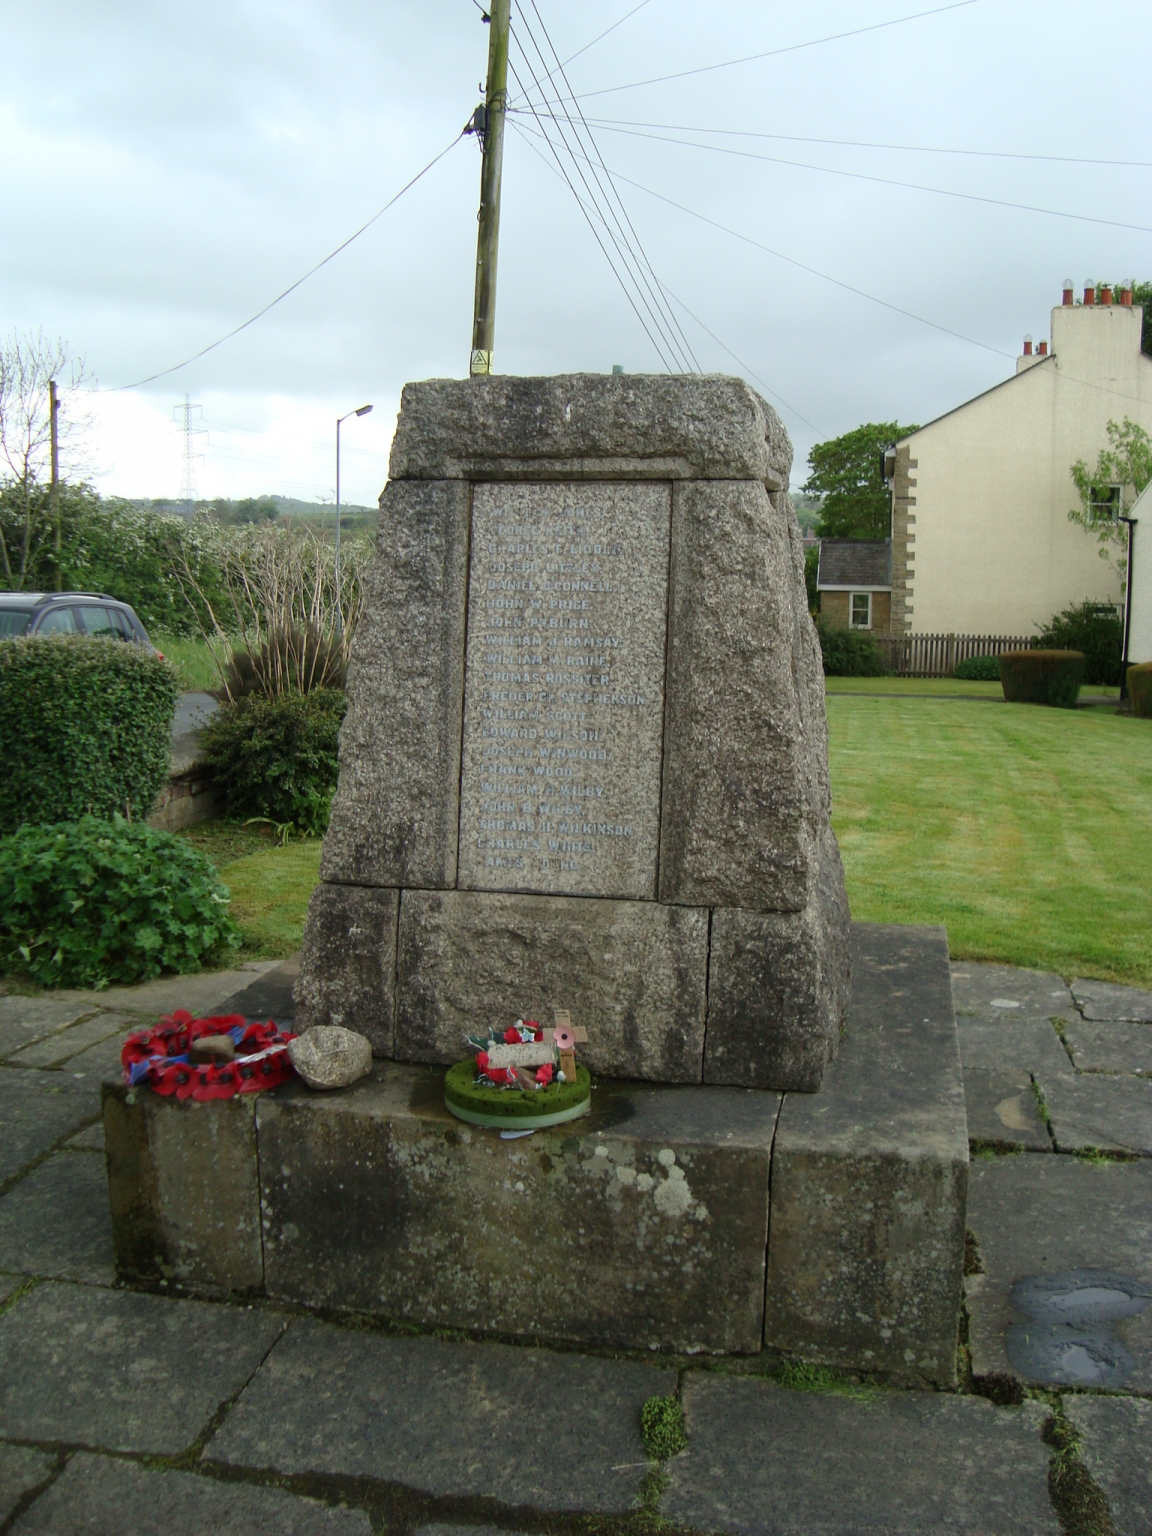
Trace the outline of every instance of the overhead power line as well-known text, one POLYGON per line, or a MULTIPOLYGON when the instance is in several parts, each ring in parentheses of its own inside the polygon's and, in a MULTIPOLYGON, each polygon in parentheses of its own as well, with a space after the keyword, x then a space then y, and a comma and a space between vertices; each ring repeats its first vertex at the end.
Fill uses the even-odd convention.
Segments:
POLYGON ((656 129, 685 134, 708 134, 837 147, 860 148, 915 153, 1020 160, 1034 162, 1125 168, 1152 168, 1152 161, 1137 161, 962 148, 823 138, 751 130, 705 127, 591 117, 586 119, 592 127, 644 129, 656 129))
POLYGON ((642 130, 604 125, 609 132, 722 154, 889 186, 1043 215, 1152 234, 1152 227, 1018 203, 1013 201, 920 184, 915 184, 867 173, 817 165, 730 146, 697 142, 642 130))
POLYGON ((112 387, 100 392, 113 393, 138 388, 179 371, 217 348, 255 323, 344 250, 363 234, 454 147, 469 130, 465 128, 358 229, 332 251, 253 315, 214 341, 181 362, 130 384, 112 387))
POLYGON ((581 93, 582 101, 597 96, 685 78, 778 56, 904 24, 975 4, 979 0, 953 0, 953 3, 886 21, 781 47, 750 55, 641 80, 581 93))

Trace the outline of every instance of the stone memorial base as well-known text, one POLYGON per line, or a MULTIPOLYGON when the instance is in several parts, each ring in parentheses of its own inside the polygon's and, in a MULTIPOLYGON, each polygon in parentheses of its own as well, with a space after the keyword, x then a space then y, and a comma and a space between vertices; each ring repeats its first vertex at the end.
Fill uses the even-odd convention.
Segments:
POLYGON ((852 995, 847 1035, 818 1095, 597 1079, 590 1116, 516 1141, 459 1123, 444 1110, 443 1069, 383 1061, 349 1090, 317 1095, 296 1082, 251 1099, 183 1104, 114 1082, 104 1085, 104 1116, 118 1273, 126 1281, 262 1294, 284 1302, 505 1337, 665 1352, 773 1353, 940 1387, 954 1384, 967 1186, 967 1130, 944 931, 854 924, 852 995))

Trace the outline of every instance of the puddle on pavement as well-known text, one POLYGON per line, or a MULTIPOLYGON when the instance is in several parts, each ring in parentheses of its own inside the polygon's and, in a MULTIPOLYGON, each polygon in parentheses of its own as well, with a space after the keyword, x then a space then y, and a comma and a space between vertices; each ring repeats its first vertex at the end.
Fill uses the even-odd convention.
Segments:
POLYGON ((1110 1324, 1141 1312, 1152 1298, 1152 1287, 1113 1272, 1094 1270, 1071 1270, 1055 1274, 1024 1277, 1014 1285, 1010 1298, 1012 1306, 1031 1321, 1010 1326, 1005 1345, 1012 1365, 1024 1378, 1055 1385, 1107 1388, 1119 1386, 1136 1366, 1131 1354, 1110 1331, 1110 1324))

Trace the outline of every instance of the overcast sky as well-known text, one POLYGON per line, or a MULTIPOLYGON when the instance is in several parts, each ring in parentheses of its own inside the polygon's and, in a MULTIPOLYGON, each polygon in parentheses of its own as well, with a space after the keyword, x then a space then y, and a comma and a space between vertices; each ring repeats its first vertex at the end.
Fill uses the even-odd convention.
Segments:
MULTIPOLYGON (((191 366, 136 389, 119 389, 182 361, 249 317, 358 228, 457 134, 480 98, 489 35, 474 0, 203 0, 195 8, 162 0, 4 0, 0 124, 0 319, 3 331, 40 327, 84 356, 97 384, 87 454, 95 484, 109 494, 177 496, 183 443, 172 416, 187 395, 197 404, 196 485, 199 495, 334 495, 333 418, 368 401, 375 413, 344 428, 344 498, 370 504, 380 492, 402 382, 468 372, 479 168, 476 139, 465 138, 360 238, 265 317, 191 366)), ((1043 337, 1063 279, 1152 277, 1152 235, 1152 202, 1149 167, 920 152, 923 147, 1103 161, 1152 161, 1148 85, 1152 6, 979 0, 894 26, 639 88, 610 89, 882 23, 932 8, 932 0, 709 0, 599 0, 526 0, 513 6, 513 63, 524 79, 529 28, 567 58, 623 16, 629 18, 573 61, 567 75, 587 117, 658 126, 641 131, 745 151, 741 156, 596 127, 605 165, 693 213, 620 181, 626 210, 657 277, 720 342, 681 312, 685 333, 704 371, 742 372, 775 403, 796 447, 795 486, 810 444, 870 420, 926 421, 1009 374, 1025 333, 1043 337), (796 140, 861 140, 910 148, 856 147, 796 140)), ((531 115, 515 114, 506 143, 495 361, 497 372, 658 371, 662 366, 563 181, 535 153, 531 115)))

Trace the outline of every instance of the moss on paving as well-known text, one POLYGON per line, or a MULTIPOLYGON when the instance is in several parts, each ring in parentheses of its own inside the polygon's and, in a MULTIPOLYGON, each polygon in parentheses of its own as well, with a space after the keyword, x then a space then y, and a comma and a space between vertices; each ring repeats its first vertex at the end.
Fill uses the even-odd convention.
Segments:
POLYGON ((1109 713, 926 698, 828 697, 833 823, 841 844, 853 917, 866 921, 946 925, 953 958, 984 960, 1146 986, 1152 983, 1152 956, 1146 943, 1147 913, 1152 905, 1152 863, 1145 854, 1152 839, 1152 721, 1109 713))
POLYGON ((1043 1438, 1053 1451, 1048 1470, 1048 1488, 1050 1499, 1065 1532, 1070 1536, 1116 1536, 1107 1499, 1089 1473, 1080 1456, 1080 1437, 1075 1427, 1065 1416, 1058 1401, 1053 1414, 1044 1424, 1043 1438))
POLYGON ((865 1405, 874 1401, 882 1389, 841 1372, 824 1366, 801 1361, 787 1361, 780 1365, 774 1373, 781 1386, 793 1390, 840 1396, 865 1405))

